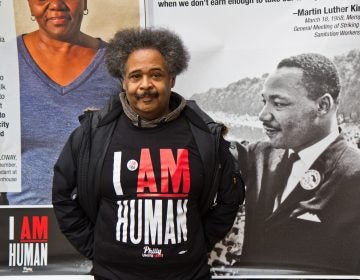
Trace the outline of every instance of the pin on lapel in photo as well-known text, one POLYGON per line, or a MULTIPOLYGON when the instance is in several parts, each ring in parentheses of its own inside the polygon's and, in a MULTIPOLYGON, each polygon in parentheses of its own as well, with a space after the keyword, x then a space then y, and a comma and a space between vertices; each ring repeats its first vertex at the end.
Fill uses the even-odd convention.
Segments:
POLYGON ((321 180, 321 176, 319 172, 317 170, 311 169, 307 171, 306 171, 300 182, 301 187, 306 190, 310 190, 314 189, 319 185, 321 180))

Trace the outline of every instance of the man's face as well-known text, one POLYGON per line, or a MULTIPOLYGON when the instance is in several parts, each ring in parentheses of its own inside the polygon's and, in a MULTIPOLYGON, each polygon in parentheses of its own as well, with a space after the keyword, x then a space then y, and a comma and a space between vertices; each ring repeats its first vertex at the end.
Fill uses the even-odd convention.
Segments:
POLYGON ((319 140, 318 137, 319 132, 318 125, 318 119, 317 112, 318 106, 317 102, 308 98, 308 93, 301 80, 303 73, 301 69, 293 67, 282 67, 269 76, 265 83, 262 94, 264 105, 259 117, 262 122, 266 134, 269 138, 272 145, 276 148, 291 148, 298 151, 310 146, 319 140))
POLYGON ((147 120, 152 120, 163 116, 169 112, 169 104, 171 89, 174 85, 175 79, 169 75, 165 60, 158 50, 151 49, 140 49, 131 53, 127 61, 126 67, 126 71, 123 83, 123 88, 126 94, 128 102, 134 111, 141 117, 147 120))

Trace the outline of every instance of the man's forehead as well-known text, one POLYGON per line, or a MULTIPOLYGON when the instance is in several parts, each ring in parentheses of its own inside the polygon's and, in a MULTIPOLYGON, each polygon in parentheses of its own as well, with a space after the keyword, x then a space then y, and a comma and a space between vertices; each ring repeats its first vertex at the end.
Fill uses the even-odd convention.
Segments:
POLYGON ((307 91, 303 83, 302 79, 303 73, 302 69, 293 67, 283 67, 277 69, 267 78, 265 82, 262 90, 260 93, 262 97, 267 99, 284 98, 292 98, 295 96, 308 96, 307 91))
POLYGON ((302 85, 303 70, 299 68, 293 67, 282 67, 277 69, 271 74, 269 76, 266 80, 264 86, 264 88, 275 88, 292 87, 302 85))
POLYGON ((151 66, 137 67, 133 67, 128 69, 128 72, 150 72, 159 71, 164 72, 167 70, 163 67, 158 65, 149 65, 151 66))
POLYGON ((164 58, 159 51, 152 49, 140 49, 132 52, 129 56, 127 60, 125 66, 126 73, 139 72, 163 71, 166 72, 167 68, 166 62, 164 58))

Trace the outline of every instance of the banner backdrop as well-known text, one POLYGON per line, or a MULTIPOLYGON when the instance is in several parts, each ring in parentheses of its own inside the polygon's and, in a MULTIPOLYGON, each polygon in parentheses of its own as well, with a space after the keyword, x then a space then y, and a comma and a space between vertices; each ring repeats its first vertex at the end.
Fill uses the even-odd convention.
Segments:
MULTIPOLYGON (((256 141, 267 139, 258 116, 263 106, 261 94, 264 81, 282 59, 304 53, 319 53, 331 59, 338 69, 342 86, 340 104, 338 111, 338 123, 349 146, 358 149, 360 140, 359 118, 360 64, 360 6, 358 0, 178 0, 159 0, 147 1, 140 1, 142 14, 141 25, 145 27, 153 26, 170 28, 182 38, 192 55, 189 70, 177 78, 174 90, 190 99, 195 99, 215 120, 225 123, 229 129, 228 138, 237 140, 245 146, 256 141)), ((323 270, 319 267, 305 268, 301 265, 308 260, 299 257, 297 262, 286 266, 280 263, 266 264, 258 263, 252 266, 242 265, 242 251, 245 215, 242 208, 232 230, 224 240, 217 244, 211 254, 210 263, 213 267, 214 278, 231 276, 240 278, 248 275, 271 274, 298 275, 331 274, 331 267, 323 270)), ((314 222, 310 227, 304 224, 298 235, 305 236, 315 232, 314 222)), ((355 232, 359 223, 349 223, 345 228, 355 232)), ((359 257, 355 254, 347 264, 353 261, 359 263, 359 257)), ((348 243, 355 245, 359 236, 353 236, 353 240, 348 243)), ((333 251, 334 256, 342 253, 333 251)), ((335 242, 336 238, 328 243, 335 242)))

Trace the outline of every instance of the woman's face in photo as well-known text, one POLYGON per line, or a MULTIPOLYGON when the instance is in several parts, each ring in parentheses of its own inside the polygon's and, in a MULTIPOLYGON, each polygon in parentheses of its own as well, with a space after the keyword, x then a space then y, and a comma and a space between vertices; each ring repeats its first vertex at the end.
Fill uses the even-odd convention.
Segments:
POLYGON ((62 40, 70 38, 79 34, 84 11, 87 7, 87 3, 86 0, 27 0, 31 11, 31 15, 34 16, 39 26, 39 31, 49 37, 62 40))

